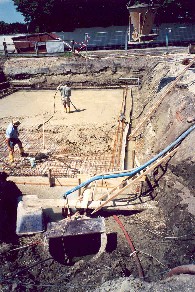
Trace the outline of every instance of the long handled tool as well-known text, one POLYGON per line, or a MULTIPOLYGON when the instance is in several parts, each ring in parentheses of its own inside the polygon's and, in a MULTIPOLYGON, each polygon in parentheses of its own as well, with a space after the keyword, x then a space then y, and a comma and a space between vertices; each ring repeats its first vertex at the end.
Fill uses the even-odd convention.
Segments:
POLYGON ((55 112, 55 98, 58 91, 57 89, 54 95, 54 114, 55 112))
MULTIPOLYGON (((55 98, 57 94, 58 90, 56 90, 54 96, 54 106, 53 104, 54 108, 54 112, 52 116, 46 121, 45 120, 44 124, 51 120, 53 117, 56 111, 55 110, 55 98)), ((43 126, 43 122, 42 124, 39 124, 37 128, 37 130, 43 126)))
POLYGON ((78 111, 79 111, 72 102, 70 99, 70 102, 77 112, 78 111))
MULTIPOLYGON (((55 115, 52 115, 49 119, 44 122, 44 124, 45 124, 50 121, 53 117, 55 115)), ((43 126, 43 122, 42 124, 39 124, 37 128, 37 130, 41 128, 43 126)))

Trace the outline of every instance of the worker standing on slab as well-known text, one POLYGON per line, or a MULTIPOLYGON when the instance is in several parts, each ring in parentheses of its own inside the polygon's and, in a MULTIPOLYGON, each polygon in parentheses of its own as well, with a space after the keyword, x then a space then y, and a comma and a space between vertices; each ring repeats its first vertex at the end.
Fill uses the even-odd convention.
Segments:
POLYGON ((12 121, 8 126, 6 132, 6 140, 9 152, 9 156, 10 162, 14 162, 14 146, 17 144, 19 148, 21 157, 27 156, 26 155, 23 148, 22 143, 18 137, 19 137, 18 127, 21 123, 18 121, 12 121))
POLYGON ((59 85, 57 88, 57 90, 60 90, 61 94, 62 101, 64 108, 66 112, 67 114, 67 112, 70 113, 70 104, 71 88, 69 84, 69 83, 64 84, 66 85, 59 85))

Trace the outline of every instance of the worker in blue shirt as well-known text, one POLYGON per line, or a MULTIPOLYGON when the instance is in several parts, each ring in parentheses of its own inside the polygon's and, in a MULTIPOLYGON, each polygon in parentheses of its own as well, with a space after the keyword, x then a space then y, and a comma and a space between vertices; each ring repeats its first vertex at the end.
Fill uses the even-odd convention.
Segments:
POLYGON ((12 121, 8 126, 6 132, 6 140, 9 152, 9 156, 10 162, 14 162, 14 146, 17 144, 19 148, 20 152, 20 154, 23 158, 25 155, 24 150, 22 144, 22 143, 18 137, 19 137, 18 127, 20 124, 20 122, 18 121, 12 121))

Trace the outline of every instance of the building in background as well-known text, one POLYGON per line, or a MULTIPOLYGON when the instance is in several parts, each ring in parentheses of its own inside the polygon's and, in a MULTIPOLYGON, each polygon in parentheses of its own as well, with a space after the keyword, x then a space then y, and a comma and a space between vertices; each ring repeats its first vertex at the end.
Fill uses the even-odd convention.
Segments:
POLYGON ((29 34, 21 36, 13 37, 12 38, 17 53, 38 53, 47 53, 49 50, 49 53, 54 52, 64 52, 64 45, 62 41, 56 34, 52 33, 38 33, 34 34, 29 34))

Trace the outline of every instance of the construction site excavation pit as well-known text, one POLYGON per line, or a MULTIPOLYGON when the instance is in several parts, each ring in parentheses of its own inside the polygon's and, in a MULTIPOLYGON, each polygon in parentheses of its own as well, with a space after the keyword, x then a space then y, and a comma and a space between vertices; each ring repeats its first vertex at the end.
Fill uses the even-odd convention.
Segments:
MULTIPOLYGON (((41 206, 45 215, 44 219, 48 224, 43 232, 36 234, 22 235, 6 232, 6 237, 1 239, 0 252, 3 267, 0 271, 2 283, 8 290, 25 291, 29 289, 36 291, 94 291, 98 292, 111 291, 183 291, 193 291, 193 287, 194 249, 194 164, 195 160, 194 151, 195 135, 193 118, 195 110, 194 105, 195 92, 194 85, 194 71, 188 69, 183 61, 186 54, 175 54, 151 57, 142 55, 135 57, 115 59, 120 72, 112 71, 112 83, 109 72, 103 69, 99 84, 116 85, 113 89, 95 88, 78 88, 78 83, 85 78, 94 78, 91 74, 75 76, 75 87, 72 82, 71 109, 69 114, 64 111, 59 91, 54 90, 21 90, 0 99, 0 158, 1 168, 9 174, 7 181, 17 185, 11 192, 22 195, 24 203, 32 207, 48 201, 41 206), (13 119, 22 122, 19 127, 20 137, 28 156, 20 157, 17 145, 14 152, 15 162, 10 165, 5 138, 6 127, 13 119), (77 220, 88 217, 89 228, 94 222, 95 233, 90 240, 89 231, 86 226, 86 236, 75 238, 75 242, 69 241, 70 229, 62 224, 65 217, 77 220), (131 84, 132 72, 139 75, 140 84, 131 84), (54 224, 58 225, 53 235, 58 238, 50 238, 54 224), (126 63, 130 69, 123 68, 126 63), (76 258, 67 258, 68 254, 76 258), (69 234, 64 241, 64 234, 69 234), (83 254, 79 248, 84 248, 83 254)), ((8 231, 10 227, 4 222, 8 231)))
POLYGON ((18 91, 7 97, 0 100, 1 105, 0 109, 1 127, 1 161, 4 165, 6 171, 13 176, 47 176, 50 168, 54 176, 58 177, 63 177, 76 178, 80 173, 89 176, 104 172, 111 171, 114 166, 111 166, 115 136, 123 100, 123 89, 106 90, 100 89, 76 90, 72 89, 70 113, 66 113, 61 101, 60 92, 52 91, 18 91), (21 159, 16 145, 14 165, 10 165, 9 161, 7 148, 5 140, 5 130, 7 126, 13 119, 20 120, 21 124, 19 128, 20 132, 20 136, 26 153, 28 153, 28 157, 21 159), (36 157, 36 167, 31 167, 30 158, 36 157))
MULTIPOLYGON (((125 152, 125 142, 127 134, 125 130, 130 112, 130 101, 127 96, 127 90, 125 87, 116 89, 72 89, 70 113, 66 113, 62 104, 60 92, 49 90, 45 91, 41 90, 28 91, 20 90, 0 100, 0 104, 1 130, 0 135, 1 145, 0 156, 1 166, 9 175, 8 180, 14 181, 19 187, 23 195, 37 196, 37 199, 56 200, 60 199, 64 202, 63 195, 66 190, 79 184, 92 176, 99 174, 122 170, 124 168, 125 152), (27 156, 21 158, 17 145, 15 146, 14 161, 12 164, 9 160, 8 149, 6 144, 5 133, 7 125, 14 120, 19 120, 21 123, 19 127, 19 136, 27 156), (14 106, 9 106, 14 102, 14 106)), ((56 221, 63 218, 62 213, 63 203, 59 202, 60 206, 51 206, 50 209, 44 206, 47 222, 56 221)), ((104 190, 116 184, 116 179, 113 183, 111 179, 108 183, 100 183, 104 190)), ((72 196, 82 195, 80 191, 72 196)), ((30 197, 29 203, 32 204, 32 198, 30 197)), ((101 194, 102 189, 98 190, 101 194)))

